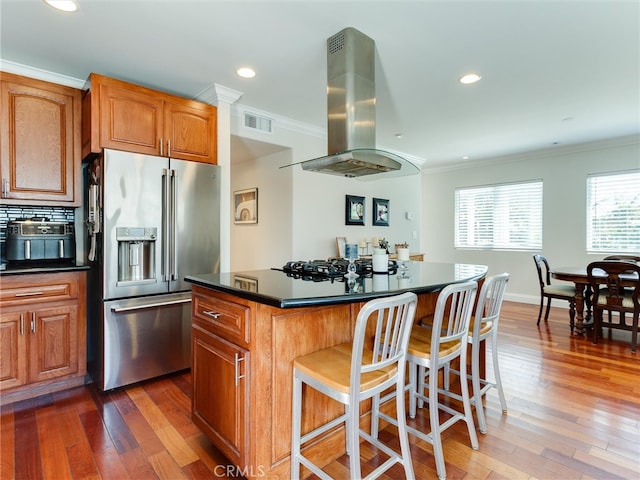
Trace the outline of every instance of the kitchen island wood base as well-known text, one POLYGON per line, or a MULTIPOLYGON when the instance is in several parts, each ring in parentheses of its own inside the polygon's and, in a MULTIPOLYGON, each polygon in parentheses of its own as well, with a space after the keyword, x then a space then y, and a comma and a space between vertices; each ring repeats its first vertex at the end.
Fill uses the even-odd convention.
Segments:
MULTIPOLYGON (((292 391, 292 362, 295 357, 352 340, 357 314, 364 302, 293 308, 279 308, 193 284, 192 323, 192 373, 193 383, 192 416, 194 422, 213 442, 247 477, 290 478, 291 397, 292 391)), ((303 433, 344 413, 342 405, 306 387, 303 393, 303 433)), ((345 453, 344 429, 340 427, 305 449, 305 455, 319 465, 326 465, 345 453)), ((432 317, 438 292, 420 293, 416 319, 432 317)), ((363 429, 369 422, 370 403, 362 402, 363 429)), ((390 413, 394 408, 392 401, 388 405, 390 413)))

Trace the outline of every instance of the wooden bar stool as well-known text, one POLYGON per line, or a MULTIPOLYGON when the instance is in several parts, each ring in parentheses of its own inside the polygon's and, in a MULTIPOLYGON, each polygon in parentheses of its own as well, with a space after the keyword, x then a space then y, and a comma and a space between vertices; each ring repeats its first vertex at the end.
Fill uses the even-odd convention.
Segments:
MULTIPOLYGON (((461 386, 464 412, 460 412, 440 403, 438 397, 438 371, 454 359, 459 358, 462 375, 466 376, 466 359, 468 331, 477 289, 477 282, 470 281, 446 286, 437 297, 433 323, 430 328, 418 325, 413 327, 409 342, 407 357, 409 365, 409 383, 406 387, 409 391, 409 417, 415 418, 417 401, 428 403, 429 409, 431 431, 427 433, 406 425, 406 431, 433 445, 437 474, 440 479, 446 478, 446 470, 440 433, 461 419, 466 422, 473 450, 479 447, 473 419, 467 383, 462 381, 461 386), (440 409, 451 415, 445 422, 440 423, 440 409), (425 396, 427 386, 429 394, 425 396)), ((377 438, 378 430, 378 417, 400 427, 399 422, 380 411, 379 405, 399 394, 392 392, 381 398, 374 398, 372 410, 372 437, 377 438)))
POLYGON ((331 479, 326 473, 302 454, 300 446, 341 424, 345 423, 347 452, 350 457, 350 478, 361 479, 360 452, 360 436, 390 457, 365 478, 376 478, 397 463, 403 464, 406 478, 413 479, 414 475, 405 423, 404 386, 407 347, 417 305, 417 295, 408 292, 397 296, 371 300, 362 307, 357 316, 353 342, 342 344, 298 357, 293 363, 292 439, 291 444, 291 479, 299 478, 301 464, 323 479, 331 479), (396 405, 401 455, 360 429, 359 421, 361 401, 377 395, 393 386, 398 393, 396 405), (345 405, 345 413, 305 434, 301 435, 303 383, 345 405), (367 332, 374 332, 373 344, 367 345, 371 337, 367 332))

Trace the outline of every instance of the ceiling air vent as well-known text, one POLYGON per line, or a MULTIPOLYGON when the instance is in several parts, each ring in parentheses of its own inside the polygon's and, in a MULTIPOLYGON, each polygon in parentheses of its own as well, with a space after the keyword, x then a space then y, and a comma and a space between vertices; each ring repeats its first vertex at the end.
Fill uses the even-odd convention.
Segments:
POLYGON ((265 132, 270 133, 272 132, 272 120, 268 118, 258 116, 254 114, 245 112, 244 117, 244 123, 245 127, 254 129, 265 132))

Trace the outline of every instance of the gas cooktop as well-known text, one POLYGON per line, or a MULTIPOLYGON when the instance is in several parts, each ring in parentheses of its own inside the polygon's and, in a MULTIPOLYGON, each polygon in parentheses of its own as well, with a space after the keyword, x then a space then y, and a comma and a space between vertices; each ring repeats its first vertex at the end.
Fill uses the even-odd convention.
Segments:
MULTIPOLYGON (((281 269, 274 269, 284 271, 288 276, 305 280, 318 281, 322 281, 332 279, 343 279, 350 261, 343 259, 332 259, 330 260, 290 261, 285 264, 281 269)), ((359 276, 373 276, 372 259, 368 258, 355 260, 356 272, 359 276)), ((396 260, 389 260, 389 274, 395 274, 398 268, 396 260)))

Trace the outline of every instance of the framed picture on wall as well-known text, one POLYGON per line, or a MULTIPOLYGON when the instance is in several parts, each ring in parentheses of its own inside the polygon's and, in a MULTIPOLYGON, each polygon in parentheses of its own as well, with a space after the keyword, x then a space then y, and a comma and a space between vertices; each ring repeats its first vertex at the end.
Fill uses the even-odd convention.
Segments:
POLYGON ((360 196, 346 195, 345 206, 345 225, 364 225, 365 203, 364 205, 365 197, 360 196))
POLYGON ((373 198, 373 218, 372 224, 375 226, 389 226, 389 200, 385 199, 373 198))
POLYGON ((252 188, 234 192, 234 224, 254 224, 258 223, 258 188, 252 188))

